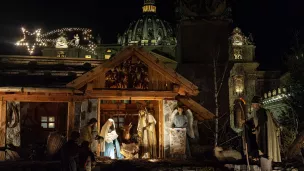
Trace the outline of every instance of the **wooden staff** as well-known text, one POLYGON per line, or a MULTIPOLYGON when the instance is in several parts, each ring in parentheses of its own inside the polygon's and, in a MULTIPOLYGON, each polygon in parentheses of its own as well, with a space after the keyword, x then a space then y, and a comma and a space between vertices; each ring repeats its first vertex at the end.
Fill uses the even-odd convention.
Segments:
MULTIPOLYGON (((245 144, 245 150, 246 156, 247 166, 247 170, 250 171, 250 167, 248 153, 248 145, 246 141, 246 137, 245 137, 243 137, 245 144)), ((245 121, 247 121, 247 117, 241 103, 239 101, 239 104, 241 108, 242 112, 245 116, 245 121)), ((246 136, 246 133, 245 128, 246 130, 245 126, 245 122, 243 125, 244 129, 243 129, 245 132, 245 136, 246 136)))

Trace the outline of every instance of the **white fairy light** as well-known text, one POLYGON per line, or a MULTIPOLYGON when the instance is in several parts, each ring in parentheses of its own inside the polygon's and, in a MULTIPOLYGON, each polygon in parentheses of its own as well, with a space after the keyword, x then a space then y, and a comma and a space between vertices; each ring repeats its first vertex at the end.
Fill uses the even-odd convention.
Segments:
POLYGON ((77 48, 82 49, 96 55, 95 48, 98 46, 92 41, 93 37, 91 33, 93 31, 92 30, 85 28, 65 28, 53 30, 49 32, 42 34, 41 33, 41 29, 38 29, 33 32, 30 32, 26 30, 26 29, 22 27, 21 29, 23 34, 23 38, 16 43, 16 46, 26 46, 29 53, 32 54, 35 50, 35 46, 40 47, 47 46, 47 43, 51 43, 56 42, 56 39, 52 39, 47 37, 55 34, 67 32, 82 32, 84 39, 87 43, 87 47, 77 44, 77 45, 71 41, 67 43, 69 45, 77 48), (34 40, 36 41, 34 43, 30 43, 27 39, 28 36, 36 36, 34 40))

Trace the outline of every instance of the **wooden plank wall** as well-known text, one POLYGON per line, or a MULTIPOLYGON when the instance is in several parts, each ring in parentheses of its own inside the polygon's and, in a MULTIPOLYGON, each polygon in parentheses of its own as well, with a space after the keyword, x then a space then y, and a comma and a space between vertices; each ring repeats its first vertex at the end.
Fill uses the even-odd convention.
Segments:
POLYGON ((164 158, 164 124, 163 107, 163 102, 162 100, 158 100, 156 101, 152 101, 153 105, 155 111, 154 116, 157 122, 156 127, 156 136, 158 140, 157 144, 158 146, 158 157, 160 158, 164 158))
MULTIPOLYGON (((157 123, 156 122, 155 128, 156 136, 157 138, 155 139, 159 139, 159 135, 161 135, 159 131, 159 124, 160 126, 159 117, 159 106, 158 108, 159 104, 158 101, 151 101, 152 105, 153 103, 154 113, 151 114, 154 116, 154 117, 157 123)), ((160 147, 159 146, 159 142, 156 142, 157 148, 158 146, 157 151, 159 151, 160 147)), ((156 153, 158 153, 158 157, 159 156, 159 152, 156 153)))
POLYGON ((161 90, 168 91, 173 90, 172 85, 172 84, 166 77, 155 70, 151 68, 149 68, 148 74, 150 82, 149 83, 149 89, 152 90, 161 90))
MULTIPOLYGON (((97 101, 97 130, 98 134, 100 134, 101 128, 101 122, 100 124, 101 118, 101 101, 99 98, 97 101)), ((101 149, 99 144, 98 146, 97 149, 97 156, 100 156, 101 149)))
POLYGON ((75 114, 75 102, 68 102, 68 109, 67 124, 67 139, 69 139, 74 128, 75 114))
POLYGON ((159 137, 158 135, 159 141, 159 146, 158 144, 159 150, 159 158, 164 158, 164 126, 165 122, 164 124, 163 106, 163 100, 158 100, 158 123, 159 123, 158 127, 159 137))
MULTIPOLYGON (((5 101, 0 101, 0 147, 5 147, 6 145, 6 114, 7 102, 5 101)), ((5 159, 5 152, 0 151, 0 161, 4 161, 5 159)))
POLYGON ((105 88, 105 73, 102 73, 92 81, 93 87, 94 88, 105 88))

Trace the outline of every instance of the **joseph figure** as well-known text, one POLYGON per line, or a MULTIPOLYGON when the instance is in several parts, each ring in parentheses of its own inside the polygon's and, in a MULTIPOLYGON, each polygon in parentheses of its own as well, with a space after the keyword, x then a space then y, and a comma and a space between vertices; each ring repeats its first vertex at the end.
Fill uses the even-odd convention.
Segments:
POLYGON ((141 154, 140 157, 143 158, 157 158, 157 145, 156 134, 155 129, 156 121, 152 114, 153 112, 153 110, 149 110, 149 112, 146 110, 140 110, 139 112, 139 116, 138 125, 137 129, 139 137, 140 153, 141 154))

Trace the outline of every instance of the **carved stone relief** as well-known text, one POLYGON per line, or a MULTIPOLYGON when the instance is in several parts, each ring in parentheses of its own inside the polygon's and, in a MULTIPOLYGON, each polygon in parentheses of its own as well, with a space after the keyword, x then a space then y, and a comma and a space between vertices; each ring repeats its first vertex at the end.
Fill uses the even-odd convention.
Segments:
POLYGON ((231 44, 234 46, 250 45, 254 44, 253 43, 253 37, 251 33, 249 36, 250 37, 246 37, 242 32, 240 28, 236 27, 233 31, 232 34, 231 38, 230 36, 231 44))

